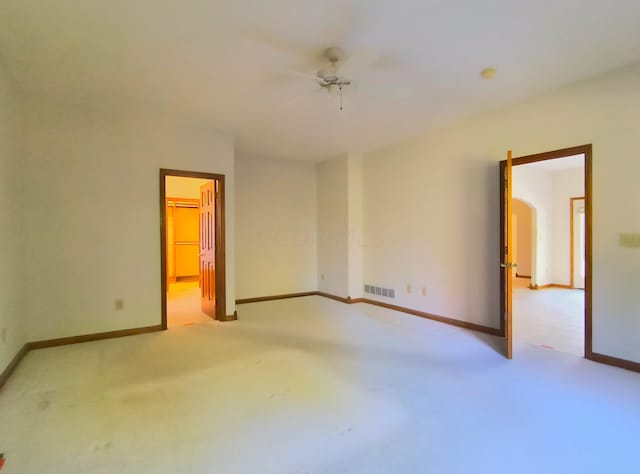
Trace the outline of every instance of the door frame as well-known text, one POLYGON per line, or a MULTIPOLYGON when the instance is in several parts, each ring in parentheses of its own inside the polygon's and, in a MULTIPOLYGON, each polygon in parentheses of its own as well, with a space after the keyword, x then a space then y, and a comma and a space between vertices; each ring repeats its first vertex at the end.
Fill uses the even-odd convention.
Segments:
MULTIPOLYGON (((522 165, 542 161, 567 157, 580 154, 584 154, 584 188, 585 210, 585 316, 584 351, 584 357, 589 359, 593 356, 592 337, 592 243, 592 232, 593 228, 592 213, 593 196, 592 191, 592 160, 593 156, 592 143, 553 151, 513 158, 513 166, 522 165)), ((501 160, 500 165, 500 254, 501 256, 506 244, 505 240, 504 195, 504 187, 503 178, 506 166, 506 160, 501 160)), ((506 289, 505 272, 500 269, 500 329, 502 336, 506 338, 505 301, 505 293, 506 289)))
POLYGON ((160 227, 161 257, 160 261, 161 269, 161 323, 163 331, 167 329, 167 287, 166 254, 167 247, 166 234, 166 176, 208 179, 217 183, 219 197, 216 201, 215 232, 215 265, 216 269, 215 278, 216 320, 227 321, 231 318, 226 317, 226 289, 225 228, 225 175, 212 173, 168 169, 160 168, 159 173, 160 183, 160 227))

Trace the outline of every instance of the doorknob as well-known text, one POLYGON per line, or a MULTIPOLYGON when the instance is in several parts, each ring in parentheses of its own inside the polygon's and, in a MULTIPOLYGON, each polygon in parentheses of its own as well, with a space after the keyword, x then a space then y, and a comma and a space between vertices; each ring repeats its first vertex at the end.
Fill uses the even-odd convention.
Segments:
POLYGON ((204 256, 207 254, 204 252, 200 252, 199 256, 204 256))
POLYGON ((508 262, 508 263, 499 265, 503 268, 507 268, 510 269, 517 268, 519 264, 515 263, 508 262))

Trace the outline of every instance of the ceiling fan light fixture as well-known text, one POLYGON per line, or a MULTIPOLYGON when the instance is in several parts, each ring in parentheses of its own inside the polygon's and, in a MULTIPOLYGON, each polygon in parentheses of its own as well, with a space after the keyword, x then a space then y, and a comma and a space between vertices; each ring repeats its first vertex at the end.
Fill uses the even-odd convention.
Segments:
POLYGON ((328 61, 334 65, 344 59, 344 51, 339 47, 329 47, 324 51, 323 55, 328 61))
POLYGON ((487 67, 481 71, 481 77, 486 80, 490 80, 494 78, 495 77, 497 72, 496 68, 492 67, 487 67))
POLYGON ((335 83, 339 78, 337 75, 335 70, 327 69, 324 68, 319 70, 317 74, 319 78, 320 78, 324 81, 330 83, 335 83))

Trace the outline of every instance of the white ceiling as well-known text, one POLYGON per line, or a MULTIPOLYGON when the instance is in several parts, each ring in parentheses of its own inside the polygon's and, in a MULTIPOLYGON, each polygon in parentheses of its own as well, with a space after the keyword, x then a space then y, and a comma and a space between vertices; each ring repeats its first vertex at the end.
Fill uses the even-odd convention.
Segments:
POLYGON ((193 117, 236 135, 238 151, 286 158, 316 160, 347 151, 364 151, 412 136, 439 125, 640 60, 640 2, 625 0, 366 0, 3 0, 0 4, 0 58, 9 74, 26 92, 70 100, 91 101, 157 110, 193 117), (320 51, 335 44, 350 52, 373 51, 381 58, 345 92, 343 113, 338 110, 337 99, 321 92, 313 82, 282 73, 282 68, 315 74, 320 51), (479 78, 481 68, 495 65, 499 75, 491 82, 479 78))
POLYGON ((584 167, 584 154, 574 155, 560 158, 541 161, 522 165, 518 165, 528 169, 540 169, 548 171, 556 171, 580 168, 584 167))

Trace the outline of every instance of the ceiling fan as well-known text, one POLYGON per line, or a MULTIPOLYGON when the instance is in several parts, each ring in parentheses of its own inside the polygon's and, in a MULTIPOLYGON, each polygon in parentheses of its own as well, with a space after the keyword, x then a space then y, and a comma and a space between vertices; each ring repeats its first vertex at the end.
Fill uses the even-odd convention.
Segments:
POLYGON ((337 93, 340 97, 340 110, 342 110, 342 92, 344 87, 352 85, 352 78, 356 76, 360 71, 373 64, 378 59, 377 55, 369 53, 358 53, 346 58, 343 48, 333 46, 324 50, 322 54, 323 65, 315 75, 303 73, 298 71, 287 69, 282 72, 300 77, 313 80, 322 88, 331 93, 337 93))

